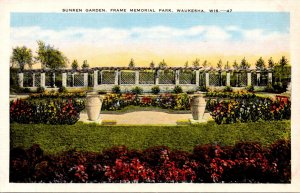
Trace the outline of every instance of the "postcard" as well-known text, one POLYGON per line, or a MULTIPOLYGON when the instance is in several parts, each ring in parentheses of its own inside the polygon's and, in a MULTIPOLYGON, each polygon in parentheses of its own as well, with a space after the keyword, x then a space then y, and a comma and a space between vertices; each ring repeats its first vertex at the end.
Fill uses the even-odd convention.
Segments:
POLYGON ((299 71, 298 67, 300 47, 299 43, 299 1, 265 1, 179 1, 165 0, 143 1, 131 0, 125 1, 115 0, 108 2, 101 0, 84 2, 67 0, 56 2, 46 0, 41 2, 16 0, 12 1, 1 1, 1 72, 1 142, 0 191, 7 192, 83 192, 225 192, 295 192, 300 191, 298 128, 299 112, 299 71))

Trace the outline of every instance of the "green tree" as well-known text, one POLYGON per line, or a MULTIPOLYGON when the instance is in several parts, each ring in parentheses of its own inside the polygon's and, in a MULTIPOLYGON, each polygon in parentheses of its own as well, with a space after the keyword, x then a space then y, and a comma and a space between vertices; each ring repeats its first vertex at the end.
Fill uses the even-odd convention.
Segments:
POLYGON ((261 56, 256 62, 256 68, 257 70, 261 70, 265 69, 265 63, 263 59, 262 58, 261 56))
POLYGON ((194 68, 195 67, 196 68, 200 66, 200 61, 197 57, 193 62, 192 64, 194 68))
POLYGON ((151 60, 150 67, 150 68, 154 68, 155 67, 155 63, 152 61, 151 60))
POLYGON ((237 62, 236 63, 236 59, 233 64, 233 68, 236 70, 240 69, 239 68, 239 66, 237 62))
POLYGON ((78 69, 79 66, 77 60, 73 60, 72 65, 71 63, 71 68, 74 70, 78 69))
POLYGON ((30 68, 32 68, 33 63, 32 50, 24 46, 23 47, 19 47, 13 48, 13 50, 12 55, 10 60, 12 65, 15 65, 22 70, 24 70, 26 64, 30 68))
POLYGON ((189 65, 187 60, 184 65, 185 68, 188 68, 189 65))
POLYGON ((268 68, 273 69, 275 65, 274 61, 273 60, 271 56, 268 61, 268 68))
POLYGON ((288 65, 288 60, 284 57, 286 56, 282 56, 282 57, 279 62, 279 64, 282 68, 283 67, 288 65))
POLYGON ((250 68, 250 64, 246 61, 245 57, 244 57, 241 62, 240 65, 240 69, 245 70, 249 69, 250 68))
POLYGON ((202 65, 204 69, 205 68, 209 65, 208 64, 207 60, 205 60, 202 65))
POLYGON ((88 69, 89 67, 89 63, 88 65, 87 60, 84 60, 82 65, 82 69, 88 69))
POLYGON ((217 64, 217 68, 221 70, 223 65, 222 62, 222 60, 220 59, 217 64))
POLYGON ((166 68, 167 66, 167 65, 164 59, 159 63, 159 68, 166 68))
POLYGON ((228 61, 227 61, 224 67, 225 71, 226 70, 230 69, 230 66, 228 61))
POLYGON ((135 63, 132 57, 131 59, 128 66, 130 67, 128 68, 134 68, 135 67, 135 63))
POLYGON ((38 56, 35 59, 41 63, 43 68, 58 69, 66 67, 67 62, 68 64, 68 59, 64 56, 62 52, 52 46, 48 45, 45 45, 45 43, 41 41, 38 41, 38 48, 37 52, 38 56))

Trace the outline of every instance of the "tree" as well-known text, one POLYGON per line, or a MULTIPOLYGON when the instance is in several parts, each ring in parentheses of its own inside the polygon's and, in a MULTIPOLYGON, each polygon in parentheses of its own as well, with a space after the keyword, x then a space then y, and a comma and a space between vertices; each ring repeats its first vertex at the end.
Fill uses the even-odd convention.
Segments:
POLYGON ((282 57, 279 62, 279 65, 283 68, 285 66, 287 66, 288 62, 288 60, 284 57, 286 56, 282 56, 282 57))
POLYGON ((224 67, 225 70, 229 70, 230 68, 229 62, 227 61, 225 66, 224 67))
POLYGON ((167 66, 166 62, 165 62, 163 58, 163 62, 162 60, 159 64, 159 68, 166 68, 167 66))
POLYGON ((261 70, 265 69, 265 63, 263 59, 262 58, 261 56, 257 61, 256 64, 256 68, 257 70, 261 70))
POLYGON ((275 65, 274 61, 273 60, 271 56, 268 61, 268 68, 273 69, 275 65))
POLYGON ((155 67, 155 63, 152 61, 150 64, 150 68, 154 68, 155 67))
POLYGON ((205 60, 202 65, 204 69, 205 68, 208 66, 207 60, 205 60))
POLYGON ((220 59, 217 64, 217 68, 221 70, 223 65, 222 64, 222 60, 220 59))
POLYGON ((200 61, 197 57, 194 62, 193 60, 192 66, 193 64, 193 68, 194 67, 196 68, 200 66, 200 61))
POLYGON ((233 68, 236 70, 240 69, 239 68, 239 66, 237 62, 236 63, 236 59, 233 64, 233 68))
POLYGON ((88 65, 87 60, 84 60, 82 65, 82 69, 88 69, 89 67, 89 63, 88 65))
POLYGON ((38 56, 35 59, 41 63, 42 64, 42 68, 58 69, 61 68, 66 67, 67 62, 68 64, 68 59, 64 56, 62 52, 52 46, 48 45, 45 45, 45 43, 41 41, 38 41, 38 48, 37 52, 38 56))
POLYGON ((248 62, 246 61, 245 57, 244 57, 241 62, 240 67, 240 69, 246 70, 250 68, 250 66, 248 62))
POLYGON ((72 65, 71 63, 71 68, 74 70, 78 69, 79 66, 77 60, 73 60, 72 65))
POLYGON ((132 57, 131 59, 128 66, 130 67, 128 68, 134 68, 135 67, 135 63, 132 57))
POLYGON ((26 63, 30 69, 31 67, 32 69, 33 61, 32 53, 31 49, 28 48, 24 46, 23 47, 19 47, 13 48, 12 56, 11 57, 11 61, 12 65, 16 64, 21 70, 24 70, 26 63))
POLYGON ((189 65, 187 60, 184 65, 185 68, 188 68, 189 65))

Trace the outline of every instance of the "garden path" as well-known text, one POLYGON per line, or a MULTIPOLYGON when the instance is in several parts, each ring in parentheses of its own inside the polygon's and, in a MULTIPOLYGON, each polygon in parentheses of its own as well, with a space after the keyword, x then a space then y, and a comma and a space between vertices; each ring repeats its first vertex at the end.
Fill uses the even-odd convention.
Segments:
MULTIPOLYGON (((172 114, 164 112, 152 111, 137 111, 128 113, 120 114, 101 114, 100 116, 102 120, 113 120, 117 121, 117 125, 150 125, 148 124, 155 125, 176 125, 178 120, 179 121, 186 121, 192 118, 192 114, 172 114)), ((86 122, 90 122, 88 120, 88 118, 86 113, 81 113, 80 117, 80 121, 86 122)), ((210 117, 209 113, 205 113, 204 118, 205 120, 210 119, 210 117)))

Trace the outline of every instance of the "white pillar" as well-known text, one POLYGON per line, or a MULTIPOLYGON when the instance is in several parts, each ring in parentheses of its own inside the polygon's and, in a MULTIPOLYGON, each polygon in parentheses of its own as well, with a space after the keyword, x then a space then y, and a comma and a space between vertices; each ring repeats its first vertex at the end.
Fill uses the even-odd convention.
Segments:
POLYGON ((35 87, 35 73, 32 74, 32 78, 33 84, 32 82, 32 87, 35 87))
POLYGON ((272 84, 272 72, 268 72, 268 82, 272 84))
POLYGON ((42 73, 41 74, 40 86, 45 88, 45 73, 44 72, 42 73))
POLYGON ((138 85, 139 83, 139 70, 136 70, 135 73, 135 85, 138 85))
POLYGON ((155 77, 155 85, 158 85, 159 83, 159 74, 160 70, 156 70, 155 77))
POLYGON ((67 74, 68 73, 64 72, 62 74, 62 87, 67 87, 67 74))
POLYGON ((72 73, 72 87, 76 86, 75 85, 75 75, 76 74, 72 73))
POLYGON ((206 87, 209 87, 209 72, 206 72, 206 81, 205 79, 206 82, 205 83, 206 87))
POLYGON ((199 70, 196 70, 196 86, 200 86, 199 76, 200 72, 199 70))
POLYGON ((179 79, 180 70, 176 69, 178 70, 175 70, 175 85, 179 85, 180 82, 179 79))
POLYGON ((238 87, 240 82, 239 77, 239 72, 237 72, 236 75, 236 85, 234 86, 238 87))
POLYGON ((84 87, 88 87, 88 73, 85 72, 84 75, 84 87))
POLYGON ((247 86, 251 86, 252 82, 251 81, 251 72, 247 72, 247 86))
POLYGON ((120 75, 119 70, 115 70, 115 85, 118 85, 119 83, 119 73, 120 75))
POLYGON ((93 81, 93 85, 94 87, 98 86, 98 70, 95 70, 94 73, 93 81))
POLYGON ((227 71, 226 74, 226 86, 230 86, 230 71, 227 71))
POLYGON ((55 76, 55 72, 53 72, 52 80, 53 82, 53 87, 56 87, 55 82, 56 77, 55 76))
POLYGON ((20 73, 18 73, 18 79, 19 87, 21 87, 22 89, 24 82, 24 73, 22 72, 20 73))

